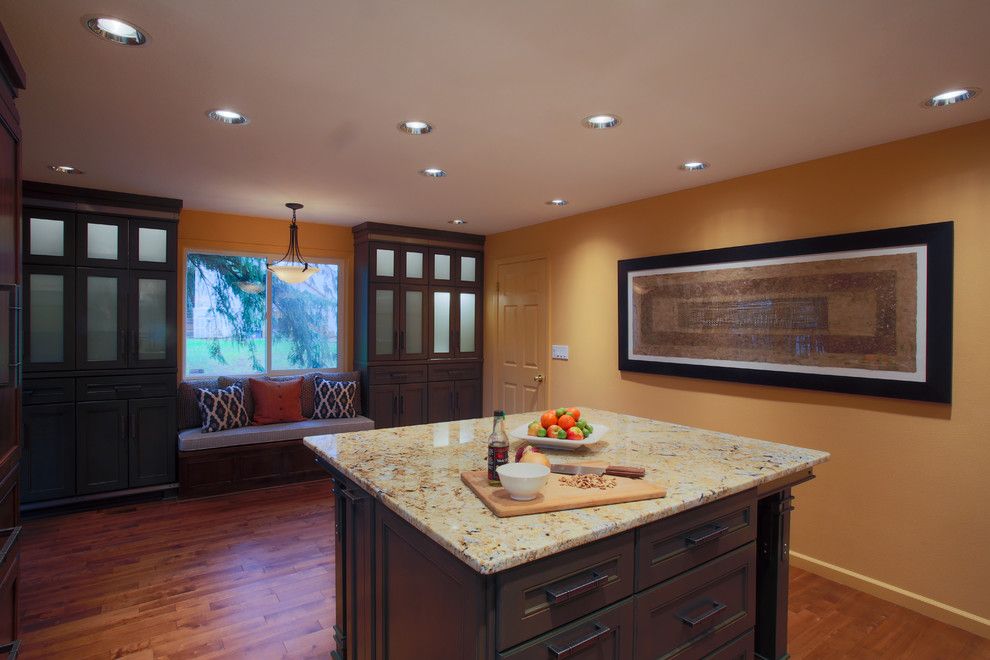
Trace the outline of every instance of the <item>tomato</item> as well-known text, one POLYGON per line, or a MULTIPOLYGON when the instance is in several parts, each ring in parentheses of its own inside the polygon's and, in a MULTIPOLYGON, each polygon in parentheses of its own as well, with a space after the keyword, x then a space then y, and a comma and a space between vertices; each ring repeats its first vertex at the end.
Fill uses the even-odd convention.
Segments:
POLYGON ((581 417, 581 413, 579 409, 572 407, 567 409, 567 414, 573 417, 577 421, 579 421, 581 417))
POLYGON ((557 424, 558 422, 558 418, 555 411, 551 410, 544 413, 541 417, 540 422, 543 428, 548 428, 557 424))
POLYGON ((558 436, 559 432, 562 432, 563 430, 559 425, 553 424, 546 429, 547 435, 548 437, 555 438, 558 436))
POLYGON ((567 439, 572 440, 580 440, 584 439, 584 435, 580 428, 576 427, 570 428, 567 432, 567 439))
POLYGON ((559 417, 557 423, 562 429, 567 430, 576 425, 576 421, 571 415, 566 414, 559 417))

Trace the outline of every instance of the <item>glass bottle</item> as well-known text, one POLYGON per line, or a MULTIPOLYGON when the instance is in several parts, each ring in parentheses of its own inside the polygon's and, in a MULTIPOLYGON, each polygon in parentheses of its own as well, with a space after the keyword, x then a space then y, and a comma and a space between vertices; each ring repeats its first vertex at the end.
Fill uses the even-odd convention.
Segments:
POLYGON ((493 429, 488 442, 488 457, 487 461, 488 473, 488 478, 490 485, 499 485, 500 481, 496 471, 499 466, 508 463, 509 441, 505 428, 505 412, 497 409, 494 413, 493 429))

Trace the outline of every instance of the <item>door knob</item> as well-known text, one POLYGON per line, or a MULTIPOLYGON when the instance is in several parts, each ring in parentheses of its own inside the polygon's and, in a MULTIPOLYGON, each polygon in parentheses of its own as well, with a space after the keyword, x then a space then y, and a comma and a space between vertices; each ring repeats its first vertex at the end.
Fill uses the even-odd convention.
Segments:
POLYGON ((540 383, 544 382, 544 376, 541 374, 536 374, 538 375, 534 376, 534 381, 540 383))

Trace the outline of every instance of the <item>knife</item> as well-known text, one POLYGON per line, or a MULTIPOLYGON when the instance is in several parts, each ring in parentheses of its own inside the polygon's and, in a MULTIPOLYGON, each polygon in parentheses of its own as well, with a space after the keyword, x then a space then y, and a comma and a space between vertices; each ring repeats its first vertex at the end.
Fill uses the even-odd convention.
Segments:
POLYGON ((594 475, 607 475, 630 478, 641 478, 645 476, 645 468, 641 467, 610 465, 606 467, 571 464, 552 464, 550 468, 551 472, 560 474, 577 475, 591 474, 594 475))

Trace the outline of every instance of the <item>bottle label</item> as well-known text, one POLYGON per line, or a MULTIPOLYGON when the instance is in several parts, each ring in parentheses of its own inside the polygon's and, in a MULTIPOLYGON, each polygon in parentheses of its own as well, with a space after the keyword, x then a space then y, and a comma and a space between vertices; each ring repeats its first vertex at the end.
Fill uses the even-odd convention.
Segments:
POLYGON ((490 446, 488 449, 488 477, 489 481, 499 481, 498 475, 496 471, 498 467, 508 463, 508 447, 490 446))

